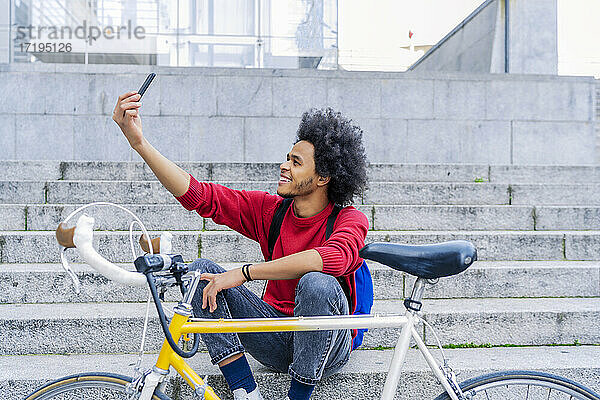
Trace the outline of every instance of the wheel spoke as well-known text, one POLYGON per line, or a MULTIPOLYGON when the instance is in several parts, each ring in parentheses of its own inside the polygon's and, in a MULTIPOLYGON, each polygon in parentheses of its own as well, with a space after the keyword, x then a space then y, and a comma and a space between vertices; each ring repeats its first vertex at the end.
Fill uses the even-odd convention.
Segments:
MULTIPOLYGON (((131 381, 131 378, 113 374, 107 374, 91 373, 88 375, 84 374, 65 377, 50 383, 38 389, 31 396, 41 400, 79 400, 83 399, 96 400, 116 400, 120 399, 125 400, 130 398, 126 391, 126 384, 131 381), (77 377, 77 380, 72 379, 77 377)), ((162 394, 155 393, 152 397, 153 400, 168 398, 162 394)))
POLYGON ((516 371, 513 373, 495 373, 476 378, 469 383, 468 390, 471 394, 473 399, 486 400, 556 400, 560 399, 581 400, 600 400, 591 390, 581 385, 555 375, 549 374, 526 371, 516 371))

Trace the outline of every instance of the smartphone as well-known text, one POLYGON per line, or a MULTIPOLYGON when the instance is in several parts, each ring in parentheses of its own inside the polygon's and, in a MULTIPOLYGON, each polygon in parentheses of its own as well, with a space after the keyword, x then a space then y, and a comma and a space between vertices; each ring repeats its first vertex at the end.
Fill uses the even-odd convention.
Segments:
POLYGON ((151 83, 155 77, 157 75, 154 73, 150 73, 138 91, 139 96, 140 94, 140 100, 139 98, 138 103, 141 99, 143 95, 148 88, 151 83))

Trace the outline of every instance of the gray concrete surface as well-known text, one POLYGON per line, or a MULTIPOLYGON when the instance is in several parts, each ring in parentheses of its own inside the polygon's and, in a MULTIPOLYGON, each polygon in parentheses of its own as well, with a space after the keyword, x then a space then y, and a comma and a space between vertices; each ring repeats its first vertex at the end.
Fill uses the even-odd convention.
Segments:
POLYGON ((508 185, 488 183, 387 183, 372 183, 363 197, 363 204, 431 204, 435 205, 444 204, 509 204, 508 185))
POLYGON ((373 206, 374 222, 372 227, 376 230, 500 230, 534 230, 533 207, 507 206, 402 206, 396 205, 394 206, 373 206))
MULTIPOLYGON (((383 242, 421 244, 437 243, 456 239, 471 240, 477 248, 479 260, 565 260, 565 248, 563 243, 568 232, 552 231, 538 232, 532 231, 407 231, 374 231, 367 234, 367 243, 374 242, 383 242)), ((207 231, 202 233, 202 257, 229 262, 257 261, 262 259, 257 244, 235 233, 207 231)), ((575 260, 580 260, 589 253, 578 248, 574 247, 569 249, 566 259, 575 260)), ((581 236, 580 240, 593 240, 594 234, 587 235, 584 231, 581 236)), ((566 246, 571 246, 569 241, 566 246)))
MULTIPOLYGON (((427 300, 423 306, 424 316, 434 328, 443 344, 456 344, 467 343, 500 345, 505 344, 532 345, 563 344, 594 344, 600 342, 600 298, 571 298, 535 299, 471 299, 427 300)), ((0 345, 0 355, 135 352, 139 347, 137 340, 143 329, 145 303, 85 303, 81 304, 10 304, 0 305, 0 325, 5 336, 0 345)), ((400 329, 392 328, 370 329, 364 336, 363 347, 368 348, 380 346, 394 347, 400 329)), ((164 339, 156 316, 156 310, 151 310, 152 319, 148 329, 147 350, 158 350, 164 339)), ((401 300, 376 300, 372 312, 388 314, 403 313, 404 308, 401 300)), ((430 345, 436 341, 428 331, 418 328, 430 345)))
POLYGON ((586 166, 558 166, 538 165, 534 166, 518 165, 491 165, 489 169, 489 182, 506 182, 515 184, 524 183, 530 184, 531 183, 564 183, 573 184, 578 183, 587 184, 599 182, 600 176, 600 172, 598 168, 590 165, 586 166))
MULTIPOLYGON (((53 263, 60 262, 59 247, 53 231, 11 232, 0 232, 0 250, 1 262, 12 263, 53 263)), ((97 251, 102 255, 113 262, 131 262, 132 258, 129 236, 129 232, 105 232, 95 233, 93 244, 97 251)), ((173 231, 173 247, 187 260, 197 259, 199 248, 199 231, 173 231)), ((83 262, 74 249, 67 252, 67 258, 75 262, 83 262)), ((141 256, 141 250, 137 244, 140 234, 135 234, 134 239, 135 247, 141 256)), ((160 236, 160 232, 149 232, 152 237, 160 236)))
MULTIPOLYGON (((450 364, 457 374, 459 382, 487 373, 510 369, 533 370, 561 375, 581 383, 596 391, 600 390, 600 378, 599 351, 597 346, 486 348, 482 349, 445 349, 450 364)), ((38 385, 61 376, 87 371, 104 371, 126 375, 132 375, 132 367, 128 366, 138 358, 133 354, 112 354, 105 355, 0 356, 0 396, 7 400, 21 399, 38 385)), ((392 350, 355 351, 346 366, 338 373, 322 382, 315 388, 313 399, 367 399, 379 396, 392 355, 392 350)), ((397 393, 396 400, 433 398, 442 392, 441 386, 437 383, 417 350, 409 349, 397 393)), ((249 356, 250 365, 254 372, 261 391, 268 398, 279 398, 289 388, 289 376, 270 372, 249 356)), ((208 381, 222 399, 231 399, 231 394, 225 387, 217 368, 211 365, 207 353, 200 353, 187 362, 202 376, 208 375, 208 381)), ((180 393, 173 400, 191 400, 193 397, 181 379, 171 375, 169 379, 168 394, 180 393)), ((143 367, 150 367, 157 355, 149 354, 144 357, 143 367)), ((439 354, 432 350, 437 359, 439 354)))
POLYGON ((567 234, 565 240, 566 257, 574 257, 571 259, 586 260, 598 259, 600 256, 600 232, 596 231, 591 231, 589 235, 587 235, 583 232, 572 232, 567 234))
POLYGON ((34 203, 44 203, 46 199, 45 197, 46 193, 46 186, 45 182, 35 181, 0 181, 0 203, 18 203, 24 200, 34 203))
MULTIPOLYGON (((597 166, 581 165, 572 167, 535 165, 529 166, 492 165, 484 164, 372 164, 369 173, 373 181, 371 191, 378 190, 389 205, 366 204, 357 207, 368 216, 372 227, 386 230, 370 232, 367 241, 388 241, 418 244, 462 238, 475 242, 481 259, 465 272, 427 288, 425 310, 446 343, 546 344, 599 343, 600 273, 596 222, 597 166), (402 197, 394 192, 413 188, 412 198, 429 199, 422 204, 400 205, 402 197), (496 198, 480 201, 494 187, 505 205, 493 205, 496 198), (457 199, 470 202, 465 205, 448 204, 457 199), (436 197, 448 200, 434 205, 436 197), (547 206, 565 202, 572 205, 547 206), (398 231, 419 228, 425 231, 398 231)), ((2 162, 7 171, 6 201, 1 206, 0 258, 5 264, 0 264, 0 315, 4 315, 1 331, 7 333, 5 346, 18 353, 98 353, 136 350, 146 296, 145 290, 123 287, 108 281, 81 264, 75 268, 82 282, 82 295, 73 294, 72 285, 58 264, 58 251, 52 229, 75 206, 63 203, 89 191, 91 201, 109 195, 137 203, 131 206, 153 230, 177 226, 175 247, 189 261, 201 254, 226 263, 262 260, 256 244, 231 232, 215 231, 223 228, 182 209, 154 179, 149 169, 138 162, 2 162), (27 214, 27 230, 44 229, 40 232, 22 232, 27 214), (57 341, 58 332, 73 334, 57 341), (16 310, 23 311, 23 318, 14 317, 16 310), (115 346, 115 337, 126 338, 115 346), (28 183, 24 178, 40 180, 28 183)), ((184 163, 198 178, 225 181, 234 187, 269 188, 265 177, 277 174, 279 164, 215 163, 184 163)), ((374 312, 401 312, 401 300, 409 292, 415 279, 371 262, 377 300, 374 312)), ((126 232, 98 232, 96 246, 111 261, 132 261, 126 232)), ((368 333, 364 346, 393 346, 396 331, 383 329, 368 333)), ((104 229, 126 229, 118 213, 104 209, 98 219, 104 229)), ((382 375, 364 370, 345 376, 344 381, 378 382, 382 375)), ((25 388, 33 382, 11 380, 0 370, 0 394, 5 386, 25 388)), ((593 370, 576 367, 577 360, 571 360, 566 371, 589 381, 593 370)), ((153 319, 149 348, 157 349, 161 341, 159 328, 153 319)), ((342 398, 339 384, 323 390, 322 397, 342 398)), ((285 386, 285 376, 261 374, 259 379, 268 380, 285 386)), ((251 291, 262 293, 261 282, 252 282, 251 291)), ((546 347, 534 347, 535 353, 542 358, 546 347)), ((492 349, 477 349, 480 360, 489 357, 482 353, 492 349)), ((176 301, 178 294, 171 290, 166 299, 176 301)), ((419 399, 429 386, 414 394, 419 399)), ((418 375, 409 375, 408 382, 414 382, 418 375)), ((431 334, 425 333, 426 341, 432 341, 431 334)), ((15 354, 12 360, 24 360, 15 354)))
MULTIPOLYGON (((531 164, 542 162, 555 165, 596 164, 596 157, 593 130, 593 80, 582 77, 476 75, 437 73, 380 73, 333 71, 293 71, 190 68, 183 71, 157 66, 158 79, 144 100, 142 115, 146 135, 165 155, 179 161, 258 161, 281 162, 292 143, 302 111, 312 106, 332 106, 362 126, 370 162, 448 162, 452 163, 531 164), (190 82, 189 87, 207 91, 201 97, 169 84, 173 80, 190 82), (544 148, 543 159, 538 158, 540 145, 544 148), (430 147, 432 139, 441 145, 430 147), (287 90, 299 95, 286 96, 287 90), (183 101, 187 107, 176 106, 183 101)), ((20 66, 11 64, 0 71, 0 90, 7 95, 0 105, 3 134, 1 159, 139 161, 110 117, 118 95, 136 88, 144 78, 148 67, 103 66, 103 70, 87 66, 61 65, 60 72, 53 66, 20 66), (65 96, 77 90, 78 96, 65 96)))
MULTIPOLYGON (((537 230, 541 231, 554 230, 587 230, 598 229, 598 216, 600 208, 579 206, 542 206, 538 207, 526 206, 467 206, 375 205, 356 205, 356 208, 367 216, 370 230, 537 230)), ((54 230, 78 205, 48 204, 0 204, 0 230, 28 230, 32 231, 47 230, 54 230)), ((186 210, 178 204, 124 204, 146 224, 146 228, 152 230, 230 230, 225 226, 216 224, 210 219, 202 218, 195 212, 186 210)), ((88 208, 85 212, 96 219, 95 228, 102 230, 129 230, 130 217, 126 213, 109 206, 95 206, 88 208)))
MULTIPOLYGON (((97 201, 109 201, 128 204, 133 203, 178 204, 176 199, 157 181, 106 181, 102 182, 96 181, 55 181, 47 183, 47 203, 85 203, 97 201)), ((240 190, 261 190, 275 193, 277 182, 220 182, 225 185, 240 190)))
POLYGON ((511 204, 518 205, 526 204, 549 205, 596 205, 600 204, 600 200, 598 196, 600 193, 600 184, 546 184, 510 184, 511 204))
POLYGON ((500 41, 497 32, 503 28, 501 1, 485 1, 464 20, 434 46, 410 68, 415 71, 457 71, 471 73, 478 73, 501 72, 492 70, 493 53, 498 51, 497 47, 504 45, 504 40, 500 41))
MULTIPOLYGON (((514 206, 506 205, 454 206, 440 205, 436 206, 424 205, 356 205, 357 209, 367 216, 370 230, 560 230, 590 230, 599 228, 600 208, 580 206, 514 206)), ((216 224, 210 219, 202 218, 194 211, 188 211, 178 204, 122 204, 140 218, 149 230, 230 230, 225 226, 216 224)), ((54 204, 0 204, 0 230, 54 230, 78 205, 54 204)), ((95 206, 88 208, 85 212, 96 219, 95 228, 101 230, 128 230, 131 218, 126 213, 109 206, 95 206)))
MULTIPOLYGON (((568 166, 550 165, 508 165, 468 164, 380 163, 369 163, 368 168, 368 177, 371 182, 471 182, 477 180, 498 183, 546 183, 587 184, 600 182, 599 167, 591 165, 572 165, 568 166)), ((0 167, 3 172, 3 179, 16 181, 27 180, 42 180, 47 181, 58 180, 93 181, 97 180, 138 181, 157 180, 147 164, 139 161, 34 161, 0 160, 0 167)), ((178 162, 180 166, 200 180, 221 181, 266 181, 278 176, 280 163, 190 162, 178 162)))
MULTIPOLYGON (((124 206, 138 216, 148 230, 167 230, 198 231, 204 229, 205 220, 195 212, 188 211, 179 204, 132 204, 124 206)), ((32 231, 41 230, 53 230, 72 212, 79 207, 74 205, 56 205, 31 205, 25 206, 27 210, 27 229, 32 231)), ((108 206, 96 206, 85 209, 86 214, 95 218, 95 229, 106 230, 121 230, 128 231, 130 223, 133 219, 129 214, 114 207, 108 206)), ((0 205, 0 217, 13 211, 15 206, 6 206, 0 205)), ((5 225, 1 221, 0 226, 5 225)))
POLYGON ((541 206, 535 208, 536 222, 536 230, 556 230, 569 229, 592 230, 600 230, 600 208, 579 206, 577 207, 565 206, 559 207, 541 206))
POLYGON ((509 72, 514 73, 556 74, 558 70, 558 43, 557 0, 539 0, 534 2, 525 0, 510 0, 509 53, 509 72))
MULTIPOLYGON (((474 183, 432 182, 372 182, 362 197, 362 204, 380 204, 481 205, 485 204, 496 205, 509 204, 522 205, 598 205, 598 193, 600 193, 600 184, 513 184, 478 182, 474 183)), ((176 199, 157 181, 36 181, 0 181, 0 203, 58 203, 73 204, 100 201, 108 201, 126 204, 136 203, 177 204, 176 199)), ((276 193, 277 185, 276 181, 249 181, 247 182, 216 182, 238 190, 258 190, 276 193)), ((361 200, 357 197, 355 201, 360 204, 361 200)))
MULTIPOLYGON (((522 297, 526 298, 547 297, 600 297, 600 263, 596 261, 581 262, 577 261, 478 261, 461 274, 441 279, 436 285, 428 285, 424 294, 425 298, 499 298, 522 297)), ((81 294, 75 294, 71 279, 64 271, 60 264, 0 264, 0 304, 37 303, 144 302, 148 295, 146 288, 126 287, 108 280, 83 263, 72 265, 81 283, 81 294)), ((400 299, 410 295, 415 278, 411 276, 374 262, 368 262, 373 279, 375 298, 379 300, 400 299)), ((260 296, 264 287, 263 280, 246 284, 253 292, 260 296)), ((167 301, 177 301, 182 298, 177 288, 167 291, 167 301)), ((227 269, 242 266, 238 263, 221 264, 227 269)), ((131 262, 120 265, 128 269, 134 268, 131 262)))
MULTIPOLYGON (((30 160, 18 161, 12 161, 0 160, 0 168, 2 171, 2 180, 11 180, 15 181, 32 180, 55 180, 61 178, 61 162, 57 161, 48 161, 40 160, 34 161, 30 160)), ((87 170, 88 173, 92 173, 97 169, 90 166, 87 170)))
POLYGON ((433 47, 410 68, 414 71, 438 71, 476 73, 497 73, 538 74, 555 75, 558 71, 558 51, 557 0, 528 1, 524 0, 488 0, 482 4, 433 47), (506 23, 508 26, 508 44, 505 35, 506 23), (509 10, 506 16, 505 2, 508 1, 509 10), (508 54, 506 59, 505 54, 508 49, 508 54), (508 67, 505 63, 508 58, 508 67))

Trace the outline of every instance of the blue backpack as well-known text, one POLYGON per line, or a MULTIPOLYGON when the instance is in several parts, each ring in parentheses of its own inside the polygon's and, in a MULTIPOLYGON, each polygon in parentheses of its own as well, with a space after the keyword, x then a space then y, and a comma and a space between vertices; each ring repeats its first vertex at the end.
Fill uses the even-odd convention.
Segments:
MULTIPOLYGON (((374 295, 372 277, 366 262, 364 259, 362 265, 355 271, 356 305, 353 315, 370 314, 373 303, 374 295)), ((268 261, 272 260, 272 255, 275 243, 279 236, 282 222, 287 210, 292 203, 292 199, 286 197, 282 202, 275 213, 270 226, 268 237, 268 261)), ((332 234, 335 221, 339 212, 343 208, 335 204, 333 210, 327 220, 325 239, 327 240, 332 234)), ((357 335, 353 338, 352 350, 357 348, 362 344, 364 333, 369 329, 357 329, 357 335)), ((344 279, 338 277, 338 281, 343 289, 350 306, 351 302, 350 292, 344 279)))

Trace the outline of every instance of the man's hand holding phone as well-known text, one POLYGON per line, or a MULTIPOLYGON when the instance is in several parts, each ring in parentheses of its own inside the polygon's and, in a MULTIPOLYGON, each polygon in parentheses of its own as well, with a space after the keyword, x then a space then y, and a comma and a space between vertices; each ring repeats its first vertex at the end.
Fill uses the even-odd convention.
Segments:
POLYGON ((139 115, 139 108, 141 107, 141 103, 139 102, 140 96, 137 92, 133 91, 124 94, 119 97, 113 113, 112 119, 117 123, 133 149, 142 143, 143 139, 141 119, 139 115))
POLYGON ((141 119, 139 115, 139 110, 141 106, 140 99, 156 75, 153 73, 149 75, 139 91, 132 91, 119 96, 117 103, 114 110, 112 119, 117 123, 133 149, 137 152, 152 170, 164 187, 176 197, 182 196, 188 190, 190 182, 190 175, 165 157, 149 143, 147 142, 142 133, 142 128, 141 119))
POLYGON ((141 106, 141 98, 156 75, 152 72, 142 85, 139 91, 129 92, 119 96, 117 103, 114 110, 112 119, 117 123, 127 139, 133 149, 142 144, 143 139, 141 119, 139 115, 139 109, 141 106))

